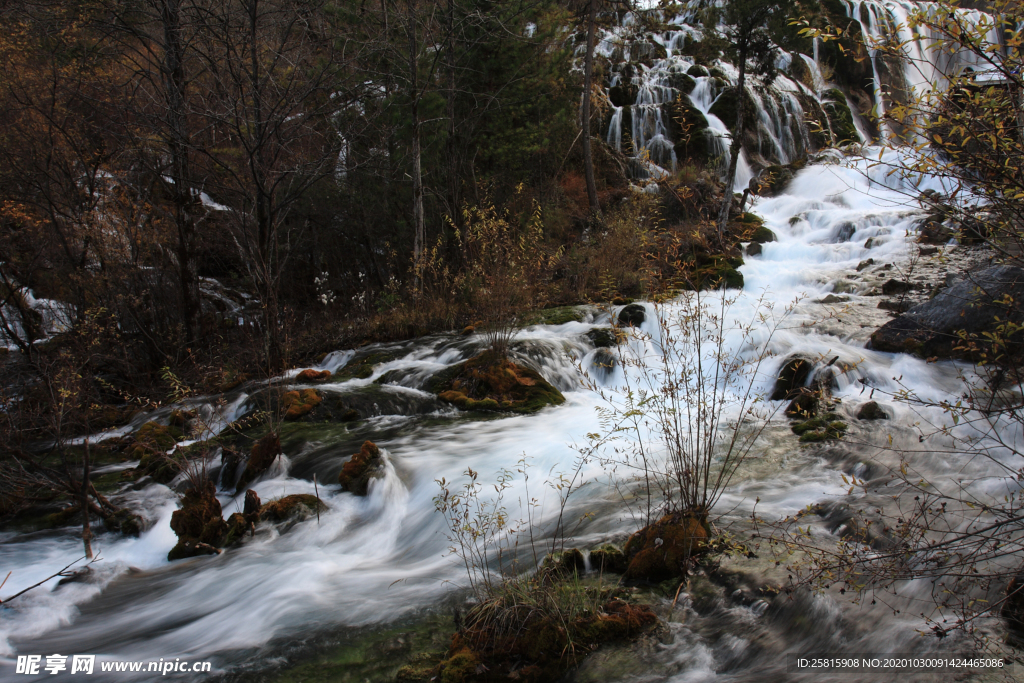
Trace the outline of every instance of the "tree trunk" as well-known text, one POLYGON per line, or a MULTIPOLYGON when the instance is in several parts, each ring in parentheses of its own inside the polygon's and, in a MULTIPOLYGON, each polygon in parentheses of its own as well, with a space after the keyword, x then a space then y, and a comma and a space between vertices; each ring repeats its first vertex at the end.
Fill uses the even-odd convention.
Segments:
POLYGON ((587 40, 584 67, 584 78, 582 108, 582 139, 587 190, 590 209, 593 216, 599 216, 600 208, 598 200, 593 161, 590 130, 591 120, 591 93, 593 77, 593 67, 597 14, 597 0, 590 0, 587 24, 587 40))
POLYGON ((90 485, 90 449, 89 440, 85 441, 85 451, 83 465, 83 471, 80 489, 81 493, 80 502, 83 518, 83 526, 82 537, 85 557, 89 560, 93 559, 93 552, 91 544, 92 538, 92 533, 90 524, 89 509, 88 492, 90 485))
POLYGON ((164 56, 162 73, 167 101, 168 149, 170 155, 176 225, 178 236, 178 263, 182 302, 182 315, 188 343, 198 338, 201 307, 196 250, 197 237, 195 224, 191 209, 195 202, 189 164, 189 140, 184 92, 185 86, 184 51, 181 33, 180 0, 162 0, 160 6, 161 20, 164 30, 164 56))
POLYGON ((737 109, 735 130, 730 147, 730 161, 726 175, 722 201, 718 218, 718 232, 721 241, 729 218, 733 196, 733 188, 739 155, 741 150, 745 124, 743 103, 745 91, 745 72, 747 57, 747 43, 740 44, 739 56, 737 90, 737 109))
POLYGON ((425 239, 422 175, 421 166, 421 135, 418 111, 419 94, 418 81, 417 36, 414 0, 409 0, 408 7, 407 29, 409 40, 409 59, 412 135, 412 171, 414 230, 414 265, 416 290, 420 290, 420 260, 425 239))

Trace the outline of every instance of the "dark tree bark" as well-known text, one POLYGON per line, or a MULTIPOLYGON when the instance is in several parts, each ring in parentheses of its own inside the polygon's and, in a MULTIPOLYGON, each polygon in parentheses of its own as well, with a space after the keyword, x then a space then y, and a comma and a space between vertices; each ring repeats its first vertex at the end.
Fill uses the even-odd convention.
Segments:
POLYGON ((587 40, 584 67, 584 77, 582 107, 582 125, 583 133, 582 138, 586 183, 591 214, 597 217, 600 213, 594 169, 590 130, 592 110, 591 103, 591 93, 593 82, 593 68, 597 14, 597 0, 590 0, 587 18, 587 40))

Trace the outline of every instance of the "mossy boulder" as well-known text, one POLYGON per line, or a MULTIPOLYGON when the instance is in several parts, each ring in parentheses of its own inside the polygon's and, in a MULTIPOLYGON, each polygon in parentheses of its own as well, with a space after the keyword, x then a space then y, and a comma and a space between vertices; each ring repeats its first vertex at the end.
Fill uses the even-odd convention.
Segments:
POLYGON ((711 75, 707 67, 698 64, 694 64, 688 69, 686 73, 690 76, 694 78, 707 77, 711 75))
POLYGON ((585 335, 596 348, 612 348, 622 343, 623 339, 622 333, 614 328, 602 327, 589 330, 585 335))
POLYGON ((582 552, 576 548, 571 548, 566 550, 552 553, 546 556, 542 562, 541 570, 559 576, 571 576, 574 574, 581 575, 585 573, 586 569, 586 561, 582 552))
POLYGON ((801 443, 813 443, 841 439, 848 427, 839 417, 836 413, 830 412, 823 415, 794 423, 791 428, 793 432, 800 436, 801 443))
POLYGON ((836 146, 859 142, 859 138, 852 113, 843 92, 833 87, 825 92, 822 106, 828 118, 829 126, 834 137, 836 146))
POLYGON ((538 373, 531 369, 517 364, 491 351, 486 352, 437 374, 428 383, 428 388, 442 400, 464 410, 503 411, 525 414, 536 412, 549 405, 561 405, 565 400, 564 396, 538 373))
POLYGON ((259 520, 272 522, 301 521, 325 512, 329 509, 327 505, 315 495, 307 494, 293 494, 269 502, 262 506, 259 512, 259 520))
POLYGON ((621 574, 625 572, 628 565, 626 557, 623 551, 614 545, 610 544, 605 544, 591 551, 589 559, 592 570, 603 573, 611 572, 612 573, 621 574))
POLYGON ((197 415, 195 411, 189 410, 176 409, 172 410, 168 418, 169 425, 178 429, 183 430, 187 427, 190 422, 195 419, 197 415))
POLYGON ((239 493, 260 476, 267 471, 282 451, 279 435, 275 432, 269 432, 253 445, 244 471, 236 484, 236 493, 239 493))
POLYGON ((750 94, 745 91, 741 100, 737 86, 730 86, 724 90, 707 111, 719 118, 731 133, 735 134, 736 123, 738 108, 742 102, 744 109, 745 128, 750 129, 754 127, 750 124, 757 121, 757 106, 750 94))
POLYGON ((531 311, 524 314, 521 319, 521 324, 525 326, 536 325, 561 325, 570 322, 578 322, 585 319, 587 312, 584 307, 574 306, 562 306, 531 311))
POLYGON ((658 583, 672 578, 685 576, 694 561, 702 552, 709 537, 706 521, 694 515, 670 514, 630 536, 623 550, 627 563, 624 579, 658 583))
POLYGON ((382 477, 384 473, 384 461, 379 449, 372 441, 365 441, 359 452, 352 456, 348 462, 344 465, 339 475, 339 483, 343 489, 356 495, 363 496, 367 495, 370 480, 382 477))
POLYGON ((404 352, 395 350, 378 350, 352 360, 333 374, 333 379, 337 381, 344 381, 352 379, 367 379, 371 377, 376 367, 380 365, 403 357, 404 352))
POLYGON ((669 86, 684 94, 688 94, 693 91, 696 85, 695 79, 686 73, 676 71, 668 73, 669 86))
POLYGON ((742 259, 737 257, 718 255, 712 255, 703 259, 703 264, 696 267, 688 277, 687 286, 692 289, 698 291, 721 289, 742 289, 744 285, 743 274, 737 269, 742 263, 742 259))
POLYGON ((634 303, 626 306, 621 309, 617 316, 617 320, 620 325, 628 327, 639 327, 645 322, 647 313, 645 307, 641 304, 634 303))
POLYGON ((613 106, 620 107, 634 105, 637 94, 637 87, 630 82, 625 82, 624 78, 619 85, 614 86, 609 89, 609 99, 613 106))
POLYGON ((141 517, 130 510, 126 508, 122 508, 103 519, 103 526, 109 531, 120 533, 124 535, 138 537, 143 529, 143 521, 141 517))
POLYGON ((680 98, 668 105, 667 125, 670 136, 674 142, 674 149, 677 160, 684 163, 689 160, 707 163, 711 160, 713 148, 710 136, 708 121, 702 112, 683 98, 680 98))
POLYGON ((135 473, 147 476, 160 483, 168 483, 181 473, 181 462, 169 453, 183 437, 181 429, 170 425, 164 426, 152 421, 144 424, 134 435, 134 439, 126 450, 127 456, 140 461, 135 473))
POLYGON ((283 416, 285 420, 297 420, 307 415, 324 400, 317 390, 310 388, 300 391, 289 391, 284 393, 281 398, 281 408, 283 412, 283 416))
POLYGON ((200 555, 217 553, 228 530, 228 526, 222 517, 222 508, 216 496, 216 491, 212 482, 205 482, 201 487, 188 489, 182 498, 182 507, 172 514, 170 525, 178 538, 178 542, 168 554, 168 559, 173 560, 200 555))
POLYGON ((313 369, 304 369, 296 376, 296 380, 300 382, 311 383, 321 383, 329 381, 332 377, 331 372, 326 370, 322 371, 318 371, 313 369))

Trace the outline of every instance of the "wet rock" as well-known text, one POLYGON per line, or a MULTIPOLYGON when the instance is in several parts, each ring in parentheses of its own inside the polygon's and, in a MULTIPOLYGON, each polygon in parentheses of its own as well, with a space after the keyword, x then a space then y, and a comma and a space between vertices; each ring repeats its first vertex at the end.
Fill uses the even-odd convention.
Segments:
POLYGON ((371 377, 378 366, 405 356, 405 352, 398 350, 378 350, 352 360, 336 372, 333 377, 335 381, 344 381, 352 379, 367 379, 371 377))
POLYGON ((617 317, 618 323, 624 326, 638 327, 642 325, 646 318, 646 308, 640 304, 630 304, 621 309, 617 317))
POLYGON ((657 522, 633 534, 623 550, 628 565, 622 579, 629 580, 638 580, 656 583, 672 578, 684 576, 690 568, 691 563, 702 550, 709 535, 705 522, 691 515, 674 514, 664 516, 657 522))
POLYGON ((861 406, 858 410, 856 417, 861 420, 872 420, 889 419, 888 413, 876 401, 868 401, 861 406))
POLYGON ((938 247, 932 247, 924 246, 919 248, 919 255, 923 257, 931 256, 937 254, 939 250, 938 247))
POLYGON ((593 328, 586 333, 586 336, 596 348, 611 348, 616 346, 623 342, 621 333, 612 328, 593 328))
POLYGON ((429 390, 437 394, 438 398, 463 410, 504 411, 524 414, 536 412, 549 405, 561 405, 565 400, 564 396, 537 372, 499 356, 490 350, 469 360, 447 369, 431 378, 427 384, 429 390))
POLYGON ((344 465, 339 475, 339 483, 343 489, 356 495, 363 496, 367 495, 370 480, 384 476, 384 461, 378 447, 372 441, 365 441, 358 453, 352 456, 350 460, 344 465))
POLYGON ((313 369, 305 369, 296 376, 296 381, 307 383, 322 383, 330 380, 332 376, 331 372, 326 370, 322 371, 317 371, 313 369))
POLYGON ((763 250, 762 243, 752 242, 746 246, 745 252, 749 256, 757 256, 762 254, 763 250))
POLYGON ((882 285, 882 293, 885 295, 899 294, 908 292, 912 287, 912 285, 904 280, 890 279, 882 285))
POLYGON ((181 430, 172 426, 164 426, 154 422, 147 422, 134 434, 134 440, 127 450, 129 457, 139 459, 138 474, 149 476, 161 483, 169 483, 181 472, 181 463, 168 453, 183 436, 181 430))
POLYGON ((749 188, 752 194, 764 197, 774 197, 783 192, 799 170, 806 164, 803 160, 790 165, 769 165, 755 178, 750 181, 749 188))
POLYGON ((819 300, 818 303, 825 304, 834 304, 843 303, 849 301, 849 297, 843 296, 837 296, 833 294, 830 294, 825 297, 819 300))
POLYGON ((571 576, 574 574, 581 575, 585 573, 586 567, 586 561, 581 551, 575 547, 570 549, 553 553, 545 557, 542 563, 542 570, 561 576, 571 576))
POLYGON ((837 146, 858 142, 859 138, 850 108, 842 91, 834 88, 825 91, 822 106, 828 118, 829 124, 837 146))
POLYGON ((705 67, 697 64, 695 64, 688 68, 686 73, 693 78, 708 77, 710 74, 709 70, 705 67))
POLYGON ((254 515, 258 515, 262 506, 259 496, 254 490, 250 489, 246 491, 244 500, 243 515, 246 517, 250 517, 254 515))
POLYGON ((172 514, 170 525, 178 538, 178 542, 168 554, 168 561, 206 554, 216 554, 229 528, 222 517, 221 506, 216 496, 216 491, 212 482, 207 481, 197 488, 191 488, 186 491, 182 499, 182 507, 172 514))
POLYGON ((195 411, 176 409, 170 413, 168 419, 169 425, 176 428, 184 430, 189 422, 197 417, 195 411))
MULTIPOLYGON (((895 352, 909 352, 924 358, 969 355, 969 351, 955 348, 961 345, 960 330, 971 336, 979 336, 1009 322, 1015 324, 1024 321, 1019 302, 1024 301, 1024 269, 1013 266, 994 265, 973 273, 969 278, 959 280, 937 293, 932 299, 922 302, 880 328, 871 336, 870 347, 876 350, 895 352)), ((1008 339, 1011 350, 1020 347, 1021 336, 1019 332, 1008 339)))
POLYGON ((796 356, 790 356, 783 364, 777 376, 776 383, 769 400, 786 400, 795 396, 801 388, 805 386, 814 366, 814 362, 806 357, 796 356))
POLYGON ((321 403, 323 399, 321 395, 314 389, 311 388, 300 391, 289 391, 284 393, 281 398, 281 405, 284 419, 289 421, 296 420, 305 416, 321 403))
POLYGON ((219 475, 221 487, 227 489, 234 488, 239 478, 239 467, 244 457, 236 450, 232 448, 224 447, 221 453, 221 467, 219 475))
POLYGON ((822 402, 822 398, 818 391, 810 388, 802 388, 797 390, 796 394, 784 411, 787 416, 794 417, 807 417, 815 415, 818 411, 822 402))
POLYGON ((590 564, 592 570, 602 573, 610 572, 620 574, 625 572, 628 565, 625 555, 621 549, 611 544, 606 544, 595 549, 590 552, 590 564))
POLYGON ((911 308, 913 304, 909 301, 889 300, 883 300, 878 303, 877 308, 894 312, 899 313, 905 312, 911 308))
POLYGON ((288 521, 302 521, 327 511, 329 508, 317 496, 309 494, 293 494, 267 503, 260 508, 259 515, 259 520, 278 523, 288 521))
POLYGON ((838 415, 832 412, 795 423, 791 427, 792 431, 799 436, 802 443, 813 443, 841 439, 848 427, 845 422, 839 419, 838 415))
POLYGON ((123 508, 103 519, 103 526, 109 531, 120 533, 124 535, 138 537, 143 529, 143 521, 141 517, 128 509, 123 508))
MULTIPOLYGON (((856 269, 857 272, 861 272, 875 263, 874 258, 870 258, 860 262, 857 266, 856 269)), ((872 238, 869 238, 869 243, 872 238)))
MULTIPOLYGON (((873 237, 866 239, 864 246, 865 249, 871 249, 874 245, 875 239, 873 237)), ((872 258, 867 260, 872 260, 873 262, 872 258)))
POLYGON ((253 445, 245 468, 236 485, 236 493, 240 492, 260 476, 267 471, 282 451, 278 433, 272 432, 265 435, 253 445))
POLYGON ((851 240, 857 229, 855 224, 851 222, 844 222, 838 226, 835 236, 833 240, 836 244, 848 242, 851 240))
POLYGON ((468 325, 462 330, 461 335, 464 336, 469 336, 475 333, 475 327, 472 325, 468 325))

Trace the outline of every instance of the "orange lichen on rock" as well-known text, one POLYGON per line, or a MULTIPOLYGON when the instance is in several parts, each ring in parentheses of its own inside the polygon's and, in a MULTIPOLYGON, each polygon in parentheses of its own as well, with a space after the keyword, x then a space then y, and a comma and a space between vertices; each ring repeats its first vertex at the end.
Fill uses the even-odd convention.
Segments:
POLYGON ((631 536, 625 546, 624 551, 628 564, 623 578, 628 579, 658 582, 685 575, 692 559, 704 549, 708 536, 706 523, 694 515, 674 514, 664 516, 657 522, 642 529, 631 536))
POLYGON ((318 405, 324 400, 315 389, 310 388, 300 391, 290 391, 283 394, 281 398, 281 406, 284 411, 284 418, 287 420, 295 420, 308 414, 318 405))
POLYGON ((318 371, 311 369, 305 369, 299 373, 296 377, 297 380, 302 382, 319 383, 325 382, 332 378, 332 373, 326 370, 322 371, 318 371))
POLYGON ((339 475, 339 484, 346 490, 356 495, 363 496, 367 495, 369 483, 371 479, 383 476, 384 466, 383 458, 378 447, 372 441, 365 441, 359 452, 352 456, 350 460, 344 465, 339 475))
POLYGON ((548 405, 561 405, 565 400, 563 395, 534 370, 519 365, 492 352, 487 351, 438 375, 433 389, 440 399, 465 410, 506 411, 521 413, 532 413, 548 405))
POLYGON ((216 491, 212 482, 207 481, 200 488, 192 488, 186 491, 182 499, 182 507, 171 515, 170 526, 179 538, 178 542, 168 554, 168 559, 173 560, 203 554, 217 553, 229 527, 222 517, 222 508, 216 496, 216 491))

